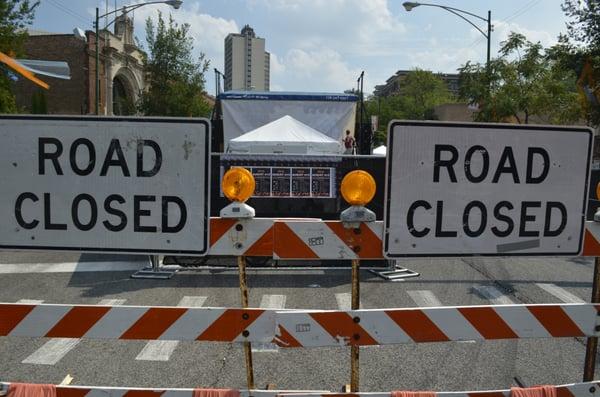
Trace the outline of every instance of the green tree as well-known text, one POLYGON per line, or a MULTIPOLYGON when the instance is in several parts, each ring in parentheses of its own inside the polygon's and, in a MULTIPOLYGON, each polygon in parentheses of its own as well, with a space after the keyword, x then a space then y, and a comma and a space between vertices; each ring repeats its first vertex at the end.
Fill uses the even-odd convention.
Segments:
POLYGON ((394 119, 429 120, 436 119, 434 112, 436 106, 446 103, 450 103, 455 101, 444 81, 433 73, 425 70, 416 69, 411 71, 402 79, 398 93, 390 96, 383 97, 371 96, 366 102, 367 114, 372 115, 378 115, 379 127, 374 134, 374 145, 385 144, 388 123, 394 119))
MULTIPOLYGON (((24 41, 27 37, 26 27, 32 23, 34 16, 35 8, 39 5, 39 1, 21 0, 0 0, 0 51, 11 56, 18 56, 22 54, 24 41)), ((14 95, 12 94, 10 86, 10 79, 6 68, 0 68, 0 113, 13 113, 17 111, 14 95)))
POLYGON ((209 62, 205 60, 205 56, 202 52, 196 62, 193 57, 193 40, 189 35, 189 24, 178 25, 170 15, 167 22, 159 12, 157 26, 149 17, 146 21, 146 37, 149 53, 144 61, 145 69, 148 74, 149 89, 141 94, 139 106, 141 112, 147 115, 160 116, 179 116, 188 117, 207 116, 210 112, 210 107, 204 98, 204 88, 205 84, 204 73, 208 70, 209 62))
POLYGON ((576 75, 563 67, 560 63, 553 60, 540 44, 528 41, 525 36, 512 32, 505 42, 501 43, 500 56, 490 61, 489 75, 485 65, 469 62, 460 69, 461 81, 460 98, 479 106, 479 111, 475 113, 475 121, 501 122, 512 121, 528 124, 534 115, 549 123, 561 124, 571 123, 580 119, 582 115, 576 88, 576 75))
POLYGON ((580 95, 580 101, 584 116, 590 125, 600 126, 600 3, 596 0, 579 1, 571 0, 565 0, 562 8, 569 20, 567 24, 567 34, 559 36, 559 43, 549 51, 550 56, 563 67, 575 73, 579 78, 577 84, 580 95))
POLYGON ((32 95, 32 99, 31 114, 46 114, 48 113, 46 96, 44 91, 38 88, 32 95))

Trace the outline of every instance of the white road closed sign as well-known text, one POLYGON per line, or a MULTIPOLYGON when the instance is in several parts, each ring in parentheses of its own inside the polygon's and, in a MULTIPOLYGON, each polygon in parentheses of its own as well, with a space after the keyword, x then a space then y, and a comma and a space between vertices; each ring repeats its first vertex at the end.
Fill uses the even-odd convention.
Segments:
POLYGON ((581 250, 586 207, 593 133, 590 128, 457 123, 415 122, 393 121, 389 126, 388 145, 384 251, 387 258, 407 256, 532 255, 577 255, 581 250))
POLYGON ((209 155, 210 133, 209 122, 203 119, 149 118, 118 118, 3 116, 0 120, 0 220, 0 249, 69 250, 73 251, 202 255, 206 253, 209 221, 209 155))

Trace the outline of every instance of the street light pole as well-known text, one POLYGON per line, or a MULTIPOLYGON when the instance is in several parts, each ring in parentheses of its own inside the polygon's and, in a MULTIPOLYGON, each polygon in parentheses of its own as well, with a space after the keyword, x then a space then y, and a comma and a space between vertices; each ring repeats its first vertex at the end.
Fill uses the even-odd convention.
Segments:
MULTIPOLYGON (((99 22, 100 18, 103 18, 121 11, 125 14, 130 11, 134 10, 143 6, 154 4, 165 4, 169 5, 175 9, 179 9, 183 2, 182 0, 164 0, 160 1, 153 1, 125 6, 99 16, 99 10, 96 6, 95 21, 95 97, 95 114, 99 116, 100 90, 99 61, 99 22)), ((106 25, 106 28, 116 21, 116 18, 106 25)))
POLYGON ((486 68, 488 74, 489 74, 491 47, 491 34, 492 30, 491 17, 491 10, 488 10, 487 18, 475 14, 464 10, 442 5, 428 3, 408 2, 404 2, 403 5, 407 12, 419 6, 428 6, 441 8, 459 17, 469 23, 483 35, 487 40, 487 45, 486 68), (467 18, 463 15, 467 15, 481 20, 487 22, 487 33, 467 18))

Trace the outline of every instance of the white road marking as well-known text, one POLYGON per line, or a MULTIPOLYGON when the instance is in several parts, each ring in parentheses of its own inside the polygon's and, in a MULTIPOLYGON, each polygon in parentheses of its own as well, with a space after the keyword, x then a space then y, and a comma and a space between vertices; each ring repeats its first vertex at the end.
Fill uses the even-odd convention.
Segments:
POLYGON ((581 299, 581 298, 554 284, 548 283, 537 283, 537 286, 557 298, 566 303, 585 303, 585 300, 581 299))
POLYGON ((41 304, 45 301, 43 300, 25 299, 21 299, 16 303, 25 304, 41 304))
MULTIPOLYGON (((170 357, 177 347, 180 341, 164 340, 154 340, 148 342, 137 356, 135 360, 144 361, 169 361, 170 357)), ((180 301, 177 306, 184 307, 202 307, 207 299, 207 296, 184 296, 180 301)))
MULTIPOLYGON (((259 307, 265 309, 284 309, 286 301, 286 295, 263 295, 259 307)), ((259 352, 263 353, 267 352, 276 353, 279 351, 278 347, 272 343, 252 343, 252 352, 259 352)))
MULTIPOLYGON (((351 302, 352 300, 351 293, 336 293, 335 296, 338 306, 339 310, 348 311, 348 310, 352 310, 351 307, 351 302)), ((359 301, 359 308, 362 309, 363 307, 362 301, 359 301)))
POLYGON ((80 339, 78 338, 56 338, 48 341, 32 354, 22 361, 23 364, 52 365, 56 364, 59 361, 71 350, 79 343, 80 339))
MULTIPOLYGON (((53 365, 62 359, 65 355, 79 344, 80 340, 79 338, 56 338, 48 341, 37 350, 21 362, 27 364, 48 365, 53 365)), ((122 305, 125 301, 125 299, 104 299, 99 302, 100 305, 122 305)), ((32 304, 40 304, 44 302, 43 300, 20 299, 17 303, 32 304)))
POLYGON ((61 273, 84 272, 126 271, 137 270, 146 266, 145 262, 124 261, 122 262, 85 262, 81 263, 77 262, 57 263, 41 263, 19 264, 0 264, 0 274, 16 274, 39 273, 61 273))
POLYGON ((478 293, 490 301, 494 305, 513 304, 514 302, 505 294, 495 287, 491 286, 478 286, 474 288, 478 293))
POLYGON ((97 304, 102 305, 116 306, 125 304, 126 299, 103 299, 97 304))
POLYGON ((438 298, 434 294, 431 290, 412 290, 407 292, 408 294, 415 303, 420 307, 437 307, 442 305, 438 298))

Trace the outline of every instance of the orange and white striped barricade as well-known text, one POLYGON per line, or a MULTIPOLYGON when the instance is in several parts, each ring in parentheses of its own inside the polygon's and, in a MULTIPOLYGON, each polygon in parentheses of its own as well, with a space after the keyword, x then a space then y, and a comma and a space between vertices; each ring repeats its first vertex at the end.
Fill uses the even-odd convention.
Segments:
MULTIPOLYGON (((186 388, 167 388, 163 389, 155 388, 137 388, 84 386, 56 385, 56 397, 95 397, 99 396, 108 397, 194 397, 194 392, 198 389, 186 388)), ((281 394, 292 395, 299 393, 307 393, 311 395, 318 395, 331 393, 327 391, 320 390, 310 391, 279 390, 240 390, 240 397, 276 397, 281 394)), ((5 395, 10 384, 9 382, 0 382, 0 396, 5 395)))
MULTIPOLYGON (((569 384, 556 386, 557 397, 597 397, 600 393, 600 382, 585 382, 583 383, 569 384)), ((387 392, 372 392, 350 393, 328 393, 324 394, 314 393, 288 393, 284 392, 278 396, 283 397, 335 397, 391 397, 393 393, 387 392)), ((443 392, 434 392, 436 397, 510 397, 512 391, 506 388, 501 390, 471 391, 443 392)))
POLYGON ((0 303, 0 336, 101 339, 144 340, 188 340, 237 343, 250 342, 272 342, 275 324, 275 312, 260 309, 159 307, 84 305, 22 304, 0 303))
POLYGON ((281 347, 287 348, 300 347, 354 346, 474 340, 483 340, 598 336, 600 329, 598 317, 599 305, 587 304, 534 304, 526 305, 470 306, 421 308, 360 310, 342 311, 278 311, 276 316, 277 334, 274 341, 281 347))

